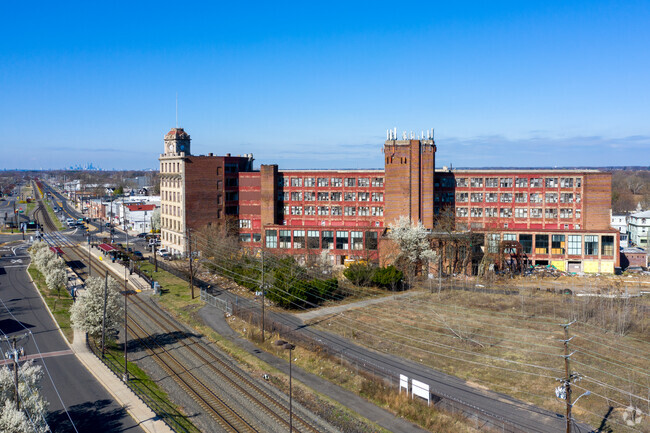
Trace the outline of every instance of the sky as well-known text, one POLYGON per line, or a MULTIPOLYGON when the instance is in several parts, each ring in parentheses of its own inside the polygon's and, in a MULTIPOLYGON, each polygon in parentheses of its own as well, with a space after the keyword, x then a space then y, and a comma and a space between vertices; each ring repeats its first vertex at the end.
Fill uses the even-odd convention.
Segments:
POLYGON ((0 169, 58 169, 88 162, 104 169, 157 169, 165 132, 176 125, 176 97, 178 101, 178 124, 192 136, 192 154, 254 154, 257 165, 275 163, 281 168, 383 168, 382 146, 389 128, 416 133, 435 127, 436 166, 473 167, 508 167, 650 165, 650 1, 531 1, 271 2, 4 2, 0 34, 0 117, 5 125, 0 141, 0 169))

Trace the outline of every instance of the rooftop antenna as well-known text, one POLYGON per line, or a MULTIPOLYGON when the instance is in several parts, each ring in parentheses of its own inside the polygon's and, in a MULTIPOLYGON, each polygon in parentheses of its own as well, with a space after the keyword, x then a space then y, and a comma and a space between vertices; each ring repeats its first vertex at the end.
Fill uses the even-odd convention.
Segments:
POLYGON ((178 92, 176 92, 176 128, 178 128, 178 92))

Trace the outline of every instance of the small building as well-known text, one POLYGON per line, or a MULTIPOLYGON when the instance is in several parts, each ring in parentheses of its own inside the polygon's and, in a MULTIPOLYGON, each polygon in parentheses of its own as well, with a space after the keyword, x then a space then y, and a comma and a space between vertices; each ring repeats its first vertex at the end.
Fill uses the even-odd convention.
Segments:
POLYGON ((625 215, 612 215, 611 218, 611 227, 616 229, 621 233, 626 233, 628 232, 627 223, 627 216, 625 215))
POLYGON ((635 247, 630 247, 628 248, 623 248, 620 253, 620 260, 621 268, 625 269, 629 267, 647 267, 647 254, 645 250, 641 248, 635 247))
POLYGON ((650 232, 650 209, 645 211, 636 213, 628 216, 627 221, 630 244, 643 248, 648 248, 648 239, 650 232))

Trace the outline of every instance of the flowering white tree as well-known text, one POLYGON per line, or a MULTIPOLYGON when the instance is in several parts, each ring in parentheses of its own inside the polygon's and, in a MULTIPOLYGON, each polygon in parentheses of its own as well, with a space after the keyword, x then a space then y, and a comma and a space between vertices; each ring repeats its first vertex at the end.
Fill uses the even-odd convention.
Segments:
MULTIPOLYGON (((71 308, 71 320, 74 327, 79 328, 87 332, 93 337, 100 337, 102 332, 102 328, 104 297, 104 287, 105 283, 104 279, 96 277, 91 277, 85 281, 85 291, 82 296, 79 296, 71 308)), ((106 303, 106 331, 107 335, 115 334, 118 329, 124 314, 122 296, 119 292, 119 285, 114 279, 110 278, 108 282, 107 298, 106 303)))
POLYGON ((0 432, 13 433, 44 433, 50 431, 45 418, 48 404, 40 393, 40 384, 43 374, 41 367, 37 365, 33 365, 33 361, 28 361, 19 366, 18 385, 18 392, 20 403, 20 410, 14 400, 14 394, 15 388, 13 371, 7 366, 0 368, 0 432))
POLYGON ((395 259, 396 264, 404 273, 408 279, 410 284, 415 276, 420 267, 436 260, 438 256, 431 248, 428 230, 423 226, 421 222, 413 223, 407 216, 402 216, 394 223, 389 225, 389 230, 386 236, 394 242, 398 250, 395 259))
POLYGON ((66 267, 64 261, 60 258, 56 258, 48 262, 48 267, 44 272, 46 280, 46 283, 50 291, 57 291, 60 297, 60 289, 65 287, 67 276, 66 271, 66 267))
POLYGON ((161 228, 161 213, 160 206, 153 211, 150 222, 151 222, 152 233, 153 232, 159 232, 161 228))

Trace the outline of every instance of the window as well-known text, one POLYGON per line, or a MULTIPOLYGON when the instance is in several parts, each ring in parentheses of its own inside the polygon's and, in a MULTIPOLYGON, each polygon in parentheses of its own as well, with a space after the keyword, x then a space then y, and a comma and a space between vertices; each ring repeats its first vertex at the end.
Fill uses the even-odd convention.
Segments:
POLYGON ((498 194, 496 193, 486 193, 485 196, 485 201, 490 203, 499 201, 498 200, 498 194))
POLYGON ((294 248, 296 248, 300 249, 305 248, 305 231, 303 230, 294 230, 293 233, 293 244, 294 248))
POLYGON ((352 206, 345 206, 344 210, 344 214, 347 216, 352 216, 356 215, 356 207, 352 206))
POLYGON ((378 237, 376 232, 372 232, 369 231, 365 232, 365 246, 367 250, 376 250, 377 248, 377 243, 378 245, 377 239, 378 237))
POLYGON ((581 187, 582 179, 583 178, 575 178, 575 183, 577 188, 580 188, 581 187))
POLYGON ((383 200, 383 193, 379 193, 373 192, 371 196, 373 202, 382 202, 383 200))
POLYGON ((331 186, 334 187, 338 187, 342 186, 342 179, 340 178, 331 178, 331 186))
POLYGON ((251 227, 251 220, 247 219, 242 219, 240 220, 239 221, 239 228, 250 229, 251 227))
POLYGON ((289 215, 290 213, 290 205, 284 205, 283 208, 283 212, 282 210, 283 215, 289 215))
POLYGON ((228 187, 234 187, 238 186, 238 179, 236 178, 226 178, 225 181, 226 183, 224 184, 228 187))
POLYGON ((613 256, 614 254, 614 236, 605 236, 605 235, 601 237, 602 241, 601 254, 604 256, 613 256))
POLYGON ((311 230, 307 232, 307 248, 312 249, 319 249, 319 232, 316 230, 311 230))
POLYGON ((302 215, 303 208, 301 207, 303 206, 291 206, 291 215, 302 215))
POLYGON ((315 186, 315 178, 309 177, 305 178, 304 179, 304 186, 307 187, 311 187, 315 186))
POLYGON ((292 177, 290 181, 291 186, 294 187, 301 187, 302 185, 302 178, 296 178, 292 177))
POLYGON ((485 179, 486 187, 490 188, 494 188, 498 187, 498 178, 487 178, 485 179))
POLYGON ((528 187, 528 179, 526 178, 516 178, 515 181, 515 186, 519 188, 523 188, 528 187))
POLYGON ((336 249, 341 250, 347 250, 349 242, 348 237, 348 232, 346 231, 337 231, 336 234, 336 249))
POLYGON ((329 179, 327 178, 318 178, 317 183, 319 187, 328 187, 329 185, 329 179))
POLYGON ((500 208, 500 217, 503 218, 511 218, 512 216, 512 208, 500 208))
POLYGON ((369 214, 369 207, 365 206, 360 206, 358 209, 358 215, 361 216, 368 216, 369 214))
POLYGON ((361 187, 367 187, 371 184, 370 183, 368 178, 359 178, 358 181, 358 186, 361 187))
POLYGON ((473 203, 479 202, 483 202, 483 193, 471 193, 470 198, 473 203))
POLYGON ((369 201, 370 198, 370 194, 367 192, 359 192, 358 195, 358 201, 369 201))
POLYGON ((470 212, 470 216, 473 217, 482 217, 483 215, 483 209, 481 208, 471 208, 470 212))
POLYGON ((317 195, 317 200, 320 201, 328 201, 329 199, 329 193, 327 192, 318 192, 317 195))
POLYGON ((464 192, 462 193, 456 193, 456 201, 459 202, 467 202, 468 200, 468 193, 464 192))
POLYGON ((372 207, 372 216, 383 216, 383 207, 372 207))
POLYGON ((558 213, 558 209, 556 208, 546 208, 545 211, 545 218, 548 219, 557 219, 558 213))
POLYGON ((515 218, 527 218, 528 214, 528 209, 526 208, 515 208, 515 218))
POLYGON ((384 182, 384 178, 380 178, 382 177, 378 178, 373 178, 372 181, 372 186, 375 187, 383 187, 384 182))
POLYGON ((342 197, 342 193, 340 192, 331 192, 330 195, 330 200, 333 201, 341 201, 342 197))
POLYGON ((322 235, 321 240, 322 249, 333 249, 334 247, 334 232, 332 231, 323 231, 321 235, 322 235))
POLYGON ((280 177, 278 179, 278 186, 283 187, 287 187, 289 184, 289 180, 288 178, 280 177))
POLYGON ((581 246, 582 240, 582 236, 580 235, 569 235, 568 238, 568 254, 571 255, 581 255, 582 253, 582 244, 581 246))
POLYGON ((549 239, 548 235, 542 234, 536 234, 535 237, 535 253, 538 254, 548 254, 549 252, 549 239))
POLYGON ((585 235, 585 255, 594 256, 598 255, 598 236, 596 235, 585 235))
POLYGON ((241 242, 251 242, 251 234, 249 233, 243 233, 239 235, 240 241, 241 242))
POLYGON ((345 192, 344 195, 344 201, 355 201, 356 199, 356 193, 354 192, 345 192))
POLYGON ((482 177, 480 178, 472 178, 470 179, 470 183, 471 187, 483 187, 483 179, 482 177))
POLYGON ((329 206, 318 206, 318 215, 322 215, 321 216, 325 215, 329 215, 329 206))
POLYGON ((363 248, 363 232, 357 231, 352 231, 351 233, 350 231, 351 243, 351 249, 354 250, 362 250, 363 248))
POLYGON ((565 251, 565 235, 552 235, 551 238, 551 254, 558 255, 564 255, 565 251))
POLYGON ((542 178, 531 178, 530 181, 530 187, 533 188, 541 188, 542 186, 542 178))
POLYGON ((448 177, 442 177, 440 181, 441 187, 444 188, 452 188, 454 185, 454 181, 452 178, 448 177))
POLYGON ((533 218, 542 218, 543 213, 542 212, 542 208, 531 208, 530 211, 530 217, 533 218))
POLYGON ((311 191, 305 191, 304 194, 304 200, 307 201, 314 201, 316 197, 316 196, 315 192, 311 191))
POLYGON ((468 208, 466 207, 460 207, 456 208, 456 216, 459 217, 467 217, 468 215, 468 208))
POLYGON ((557 203, 558 201, 558 193, 552 192, 550 193, 546 193, 545 195, 545 199, 546 203, 557 203))
POLYGON ((495 218, 498 216, 498 212, 497 208, 485 208, 485 215, 486 217, 495 218))
POLYGON ((335 216, 339 216, 342 215, 342 210, 341 206, 332 206, 331 209, 331 215, 335 216))
POLYGON ((558 178, 545 178, 545 184, 546 188, 557 188, 558 186, 558 178))
POLYGON ((575 211, 575 215, 576 219, 580 219, 581 217, 581 209, 576 209, 575 211))
POLYGON ((345 183, 343 184, 347 187, 355 187, 356 183, 356 178, 345 178, 345 183))
POLYGON ((221 180, 217 180, 217 189, 219 190, 223 189, 223 181, 221 180))
POLYGON ((504 203, 508 203, 512 202, 513 194, 511 193, 501 193, 500 196, 500 201, 504 203))
POLYGON ((530 203, 541 203, 542 201, 542 194, 540 193, 531 193, 530 196, 530 203))
POLYGON ((304 214, 307 215, 315 215, 315 207, 313 206, 305 206, 304 209, 304 214))
POLYGON ((253 233, 253 242, 261 242, 261 234, 259 233, 253 233))
POLYGON ((581 195, 580 193, 576 193, 575 198, 576 196, 575 201, 576 203, 580 203, 581 201, 581 195))
POLYGON ((503 234, 503 240, 506 241, 516 241, 517 239, 517 235, 513 233, 505 233, 507 234, 503 234))
POLYGON ((560 178, 560 187, 563 188, 572 188, 574 179, 572 178, 560 178))
POLYGON ((280 191, 279 193, 278 191, 278 200, 285 201, 289 201, 290 199, 290 192, 284 192, 280 191))
POLYGON ((227 163, 229 164, 225 164, 225 173, 236 173, 238 169, 238 165, 235 163, 227 163))
POLYGON ((466 187, 468 186, 467 182, 467 178, 457 178, 456 181, 456 186, 459 187, 466 187))
POLYGON ((277 248, 277 231, 275 230, 266 230, 265 232, 266 246, 268 248, 277 248))
POLYGON ((527 203, 528 194, 526 193, 515 193, 515 202, 518 203, 527 203))
POLYGON ((302 192, 291 192, 291 200, 294 201, 302 201, 302 192))
POLYGON ((493 234, 487 234, 488 248, 488 252, 491 253, 497 253, 499 248, 500 238, 500 234, 496 234, 492 233, 493 234))
POLYGON ((523 248, 523 252, 526 254, 532 254, 532 244, 533 246, 532 234, 520 234, 519 237, 519 241, 523 248))
POLYGON ((560 196, 560 202, 563 203, 573 203, 573 193, 561 193, 560 196))
POLYGON ((565 219, 571 219, 573 215, 573 209, 571 208, 561 208, 560 211, 560 218, 565 219))
POLYGON ((503 188, 511 188, 513 184, 513 179, 511 178, 500 178, 500 187, 503 188))
POLYGON ((291 248, 291 231, 289 230, 280 230, 279 233, 279 247, 287 249, 287 248, 291 248))

